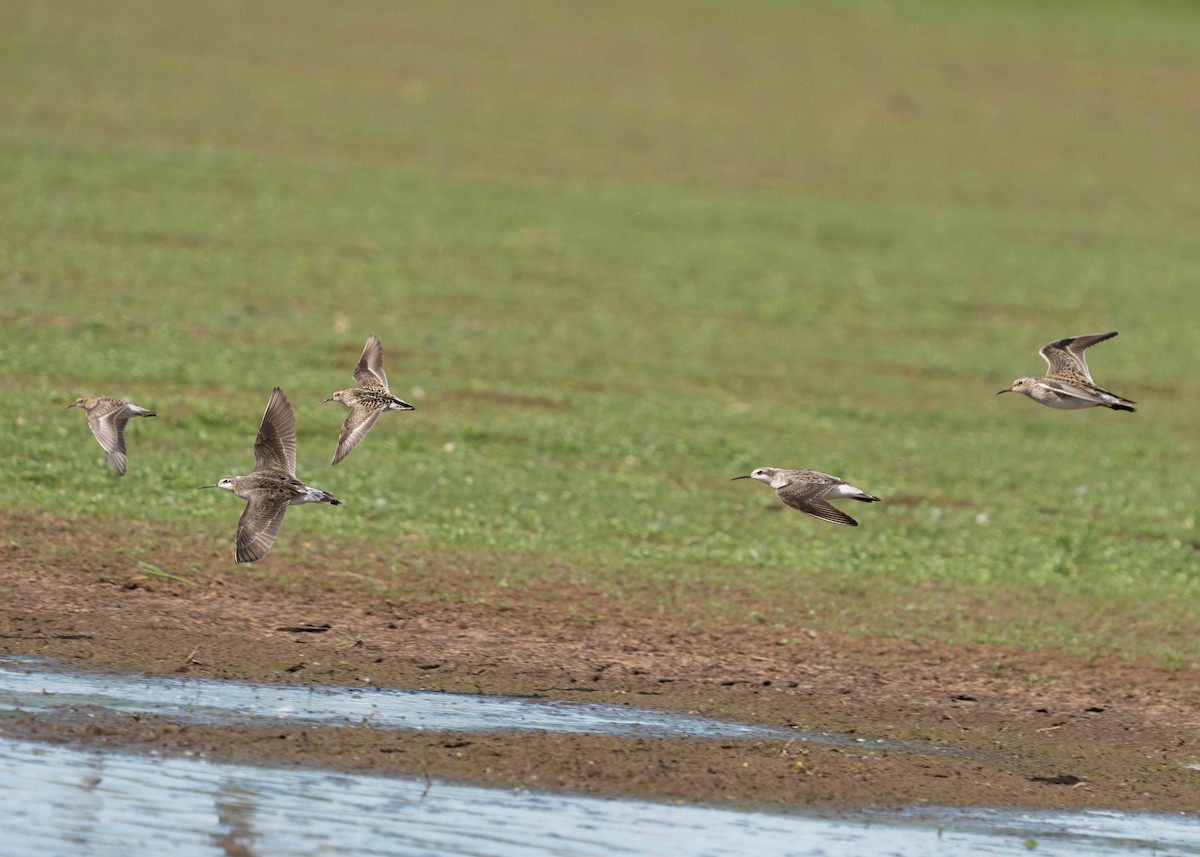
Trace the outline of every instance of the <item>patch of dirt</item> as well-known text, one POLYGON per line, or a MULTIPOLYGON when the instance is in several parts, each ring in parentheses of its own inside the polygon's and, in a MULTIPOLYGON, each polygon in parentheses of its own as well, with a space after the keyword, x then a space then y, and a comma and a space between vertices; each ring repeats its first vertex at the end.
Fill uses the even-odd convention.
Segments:
MULTIPOLYGON (((82 665, 212 678, 510 694, 659 708, 765 725, 846 732, 866 739, 861 748, 820 746, 797 741, 657 740, 558 734, 465 734, 356 729, 210 727, 115 715, 49 719, 33 715, 4 722, 2 734, 172 752, 191 751, 214 759, 311 765, 593 793, 793 805, 917 804, 1194 811, 1200 804, 1200 772, 1185 767, 1200 760, 1200 675, 1121 662, 896 640, 841 637, 825 628, 782 641, 778 630, 751 624, 711 625, 697 631, 685 621, 639 613, 639 604, 616 604, 565 580, 543 582, 536 590, 490 592, 486 601, 451 602, 420 590, 400 600, 384 600, 361 580, 327 574, 319 555, 301 565, 274 554, 248 570, 200 543, 182 543, 169 532, 134 523, 123 531, 40 516, 0 513, 8 546, 0 546, 0 652, 79 660, 82 665), (152 542, 158 567, 189 570, 184 580, 141 568, 128 546, 131 527, 152 542), (873 738, 936 743, 939 752, 884 750, 870 745, 873 738), (594 622, 569 617, 566 604, 603 604, 594 622)), ((452 568, 438 590, 460 591, 452 568)))

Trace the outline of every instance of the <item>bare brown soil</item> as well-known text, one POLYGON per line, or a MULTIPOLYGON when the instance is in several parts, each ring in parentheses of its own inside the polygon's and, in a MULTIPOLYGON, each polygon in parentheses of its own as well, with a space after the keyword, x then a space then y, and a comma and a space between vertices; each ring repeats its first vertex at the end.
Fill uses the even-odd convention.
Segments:
MULTIPOLYGON (((689 623, 644 614, 636 604, 610 605, 591 621, 572 618, 563 605, 602 601, 565 580, 518 594, 490 593, 485 602, 450 602, 422 591, 400 600, 384 600, 363 580, 325 573, 319 555, 300 568, 282 550, 248 570, 201 544, 179 544, 169 533, 144 528, 160 568, 190 569, 185 581, 147 573, 127 551, 130 533, 39 516, 0 513, 5 539, 0 546, 0 652, 78 660, 82 666, 299 684, 342 684, 529 695, 675 710, 758 724, 844 731, 869 739, 933 742, 945 751, 925 752, 806 745, 799 741, 650 740, 556 734, 461 734, 354 729, 213 727, 178 724, 162 718, 105 715, 72 721, 31 716, 3 724, 4 734, 201 754, 211 758, 313 765, 379 773, 403 773, 593 793, 798 805, 929 804, 1193 811, 1200 807, 1200 772, 1185 767, 1200 760, 1200 675, 1121 662, 896 640, 848 638, 822 628, 783 642, 778 630, 746 623, 694 629, 689 623)), ((439 588, 454 592, 452 573, 439 588)))

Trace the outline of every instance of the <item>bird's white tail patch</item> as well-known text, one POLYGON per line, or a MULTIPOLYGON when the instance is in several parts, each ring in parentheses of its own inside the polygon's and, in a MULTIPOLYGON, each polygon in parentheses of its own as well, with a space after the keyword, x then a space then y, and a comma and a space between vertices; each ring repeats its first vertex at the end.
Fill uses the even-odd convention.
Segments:
POLYGON ((305 486, 305 492, 302 496, 290 501, 292 504, 315 503, 328 503, 334 505, 340 505, 340 501, 336 500, 332 495, 325 491, 311 487, 305 486))

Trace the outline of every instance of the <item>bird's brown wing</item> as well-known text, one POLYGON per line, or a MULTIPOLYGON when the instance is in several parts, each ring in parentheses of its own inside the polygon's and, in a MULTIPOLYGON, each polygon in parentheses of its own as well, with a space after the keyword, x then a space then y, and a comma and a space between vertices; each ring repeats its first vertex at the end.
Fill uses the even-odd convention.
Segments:
POLYGON ((1077 380, 1091 381, 1091 375, 1083 352, 1091 346, 1117 336, 1117 331, 1103 333, 1091 334, 1065 338, 1048 344, 1039 351, 1049 366, 1049 376, 1077 380))
POLYGON ((354 372, 355 381, 360 386, 368 386, 374 384, 382 385, 385 390, 388 388, 386 376, 383 367, 383 352, 380 340, 373 334, 368 338, 359 361, 354 372))
POLYGON ((788 506, 801 512, 832 523, 847 526, 858 526, 858 522, 847 514, 836 508, 823 498, 830 484, 840 484, 840 479, 832 482, 800 483, 795 482, 777 490, 778 497, 788 506))
POLYGON ((277 386, 273 391, 265 409, 256 439, 254 449, 256 471, 275 470, 284 472, 291 476, 295 476, 296 462, 296 422, 291 404, 281 389, 277 386))
POLYGON ((245 509, 238 523, 235 546, 235 559, 237 563, 253 562, 265 556, 271 549, 280 529, 289 501, 283 497, 265 497, 260 494, 255 493, 250 495, 245 509))
POLYGON ((375 423, 381 411, 377 409, 369 409, 361 405, 356 404, 352 408, 343 425, 332 462, 334 466, 349 454, 365 436, 375 423))
POLYGON ((109 408, 101 412, 101 406, 88 413, 88 424, 94 436, 104 451, 109 462, 119 475, 124 475, 127 468, 127 457, 124 436, 124 431, 128 418, 121 418, 121 407, 109 408))

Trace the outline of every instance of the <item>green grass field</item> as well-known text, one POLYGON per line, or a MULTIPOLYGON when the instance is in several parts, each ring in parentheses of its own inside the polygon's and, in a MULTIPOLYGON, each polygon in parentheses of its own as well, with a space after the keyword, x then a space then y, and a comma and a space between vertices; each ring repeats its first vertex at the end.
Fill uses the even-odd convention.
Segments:
MULTIPOLYGON (((1189 3, 877 2, 341 3, 26 2, 0 11, 0 443, 8 508, 82 519, 151 521, 231 553, 241 500, 192 488, 250 470, 253 435, 271 387, 281 385, 297 407, 300 477, 343 498, 344 507, 293 509, 271 557, 244 573, 280 574, 310 549, 399 593, 436 587, 443 559, 470 570, 480 591, 534 589, 549 577, 565 577, 644 608, 692 618, 776 622, 784 639, 802 627, 1136 657, 1176 666, 1200 660, 1196 442, 1200 413, 1200 159, 1200 9, 1189 3), (1055 337, 1111 329, 1122 335, 1088 353, 1098 383, 1139 402, 1139 414, 1054 411, 996 391, 1045 367, 1036 350, 1055 337), (386 416, 338 468, 328 466, 345 409, 322 400, 344 385, 370 332, 382 337, 391 387, 419 410, 386 416), (863 526, 841 529, 784 510, 765 486, 728 480, 761 465, 814 468, 839 475, 887 502, 849 508, 863 526), (116 479, 70 400, 97 393, 131 397, 163 415, 129 425, 130 474, 116 479), (355 561, 359 544, 392 560, 355 561)), ((154 545, 130 544, 129 563, 154 562, 154 545)), ((603 619, 604 600, 568 608, 603 619)))

